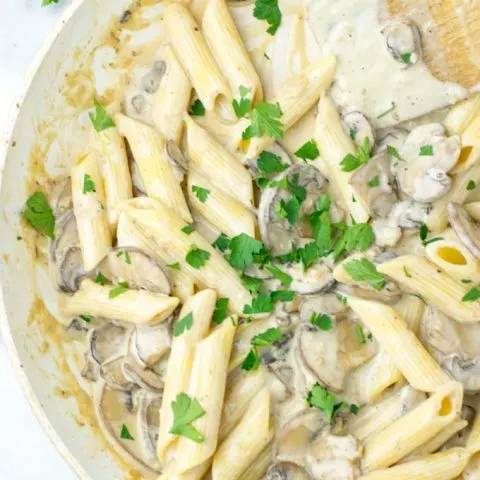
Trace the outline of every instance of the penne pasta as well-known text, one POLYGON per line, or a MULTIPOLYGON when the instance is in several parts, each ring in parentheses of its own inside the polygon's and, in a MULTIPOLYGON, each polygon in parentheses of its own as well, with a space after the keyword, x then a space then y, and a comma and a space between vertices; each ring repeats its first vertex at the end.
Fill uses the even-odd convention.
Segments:
POLYGON ((86 277, 82 282, 78 291, 66 299, 64 310, 67 315, 76 316, 85 314, 143 325, 158 323, 166 319, 173 313, 179 302, 177 298, 158 293, 143 290, 123 289, 120 294, 112 296, 113 292, 121 287, 99 285, 86 277))
POLYGON ((450 109, 443 123, 446 127, 450 135, 462 134, 475 117, 480 116, 480 95, 476 94, 465 100, 458 103, 450 109))
POLYGON ((239 478, 239 480, 258 480, 263 479, 266 472, 273 459, 273 447, 271 444, 266 447, 254 461, 247 469, 239 478))
POLYGON ((85 270, 89 271, 96 267, 112 247, 112 238, 106 210, 106 200, 103 181, 97 159, 92 153, 80 159, 80 160, 72 169, 71 174, 73 209, 77 225, 84 266, 85 270))
MULTIPOLYGON (((457 163, 453 170, 453 173, 459 173, 468 169, 474 165, 480 157, 480 111, 477 110, 477 114, 467 125, 462 132, 460 137, 462 147, 461 154, 457 163)), ((475 103, 479 102, 478 98, 477 98, 475 103)), ((478 109, 479 105, 477 103, 476 108, 478 109)))
POLYGON ((455 281, 440 268, 425 258, 414 255, 405 255, 383 263, 376 268, 379 272, 389 276, 412 291, 420 294, 448 315, 463 323, 477 323, 480 313, 480 306, 475 302, 462 302, 462 298, 470 290, 469 286, 455 281), (406 269, 408 276, 404 273, 406 269))

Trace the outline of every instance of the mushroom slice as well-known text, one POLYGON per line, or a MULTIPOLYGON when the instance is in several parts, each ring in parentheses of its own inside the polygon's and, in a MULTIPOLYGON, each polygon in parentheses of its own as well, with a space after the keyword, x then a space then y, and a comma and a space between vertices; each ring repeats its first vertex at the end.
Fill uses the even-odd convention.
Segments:
POLYGON ((143 289, 164 294, 169 295, 171 291, 171 286, 170 281, 163 267, 154 259, 137 248, 130 247, 124 248, 116 248, 109 253, 100 264, 96 270, 100 272, 113 284, 117 284, 122 281, 127 281, 130 288, 137 289, 143 289))
POLYGON ((451 376, 464 385, 465 390, 472 393, 480 391, 480 324, 460 324, 433 307, 429 306, 424 313, 421 329, 421 339, 431 354, 437 361, 451 376))
POLYGON ((138 326, 133 330, 129 340, 129 352, 138 363, 144 368, 155 364, 169 351, 171 343, 170 323, 168 320, 159 324, 151 326, 138 326))
POLYGON ((124 392, 110 389, 103 382, 96 388, 94 401, 96 413, 99 423, 101 429, 108 441, 121 457, 125 458, 130 464, 148 478, 161 472, 157 462, 151 460, 144 454, 140 440, 141 434, 137 428, 137 423, 136 413, 132 408, 132 397, 130 392, 124 392), (134 440, 124 439, 120 436, 123 426, 127 428, 134 440))
POLYGON ((398 21, 394 20, 387 25, 382 31, 386 41, 387 47, 393 58, 397 61, 407 66, 415 64, 422 58, 422 45, 420 32, 416 24, 409 20, 398 21))
POLYGON ((312 297, 311 297, 302 302, 300 309, 300 318, 303 323, 309 323, 313 314, 324 314, 329 315, 333 320, 345 317, 348 311, 348 306, 340 301, 337 295, 329 293, 312 297))
POLYGON ((283 267, 284 272, 291 276, 293 280, 289 288, 301 295, 308 295, 321 293, 330 289, 335 283, 331 269, 325 264, 321 262, 317 262, 305 271, 301 264, 288 265, 283 267))
POLYGON ((393 147, 398 150, 404 143, 409 133, 408 131, 402 128, 396 127, 389 127, 379 131, 380 138, 377 143, 376 148, 377 153, 388 148, 388 146, 393 147))
POLYGON ((126 328, 124 326, 110 322, 109 322, 91 331, 89 341, 91 356, 99 365, 106 361, 106 360, 124 352, 128 333, 126 328))
POLYGON ((427 218, 432 208, 430 204, 421 203, 413 201, 403 201, 395 204, 390 213, 389 217, 395 219, 396 222, 401 228, 412 229, 420 228, 422 224, 426 223, 427 218))
POLYGON ((182 182, 186 173, 188 169, 188 162, 177 144, 173 140, 168 140, 165 146, 165 152, 167 160, 169 161, 178 180, 182 182))
POLYGON ((164 383, 160 375, 148 368, 143 369, 133 358, 127 355, 123 358, 122 371, 125 377, 142 388, 153 393, 158 394, 163 391, 164 383))
POLYGON ((303 467, 291 461, 285 461, 279 461, 271 465, 268 470, 263 480, 313 480, 313 478, 307 470, 303 467))
POLYGON ((480 260, 480 227, 477 223, 467 212, 464 207, 456 203, 450 203, 448 206, 448 216, 450 224, 453 229, 462 243, 477 259, 480 260))
POLYGON ((153 94, 157 91, 164 76, 166 72, 166 63, 163 61, 155 61, 150 71, 149 71, 141 78, 140 82, 140 86, 142 90, 149 94, 153 94))
POLYGON ((55 216, 56 218, 63 213, 70 211, 73 209, 72 191, 71 180, 68 176, 62 183, 58 185, 58 195, 56 196, 56 200, 54 204, 55 216))
MULTIPOLYGON (((285 149, 278 143, 274 143, 274 144, 270 146, 266 152, 273 154, 279 157, 280 161, 283 165, 290 166, 293 164, 291 158, 285 149)), ((259 157, 246 159, 245 164, 249 170, 251 174, 255 177, 259 176, 260 172, 258 165, 258 161, 261 154, 259 157)))
POLYGON ((372 158, 369 162, 356 170, 349 181, 371 210, 376 217, 386 217, 397 200, 397 195, 393 187, 394 178, 390 168, 390 163, 387 150, 383 150, 372 158))
MULTIPOLYGON (((287 253, 291 250, 292 246, 300 243, 302 235, 302 221, 293 226, 285 219, 279 218, 277 213, 280 202, 287 202, 292 198, 292 194, 287 190, 276 186, 269 186, 263 190, 260 200, 258 214, 260 233, 263 241, 273 254, 278 255, 287 253)), ((291 183, 305 188, 306 198, 303 202, 300 217, 310 212, 314 209, 316 201, 326 189, 327 181, 319 171, 311 165, 300 164, 294 165, 275 177, 276 183, 286 179, 291 183)))
POLYGON ((318 381, 332 391, 337 392, 343 391, 345 379, 350 370, 359 366, 371 358, 376 352, 376 347, 373 342, 359 343, 355 335, 355 324, 347 319, 334 323, 331 329, 327 331, 321 330, 311 324, 302 324, 296 331, 296 346, 295 357, 302 370, 306 375, 306 383, 309 387, 318 381))
POLYGON ((107 360, 101 364, 100 368, 99 373, 101 377, 105 382, 109 388, 116 390, 128 391, 132 389, 134 385, 124 374, 122 366, 124 357, 123 355, 120 355, 107 360))
POLYGON ((159 424, 159 411, 161 406, 162 396, 149 394, 151 393, 141 391, 138 403, 137 418, 137 430, 139 433, 139 439, 144 456, 150 465, 160 468, 156 452, 156 446, 158 438, 159 424))
POLYGON ((372 125, 365 115, 359 111, 352 111, 342 116, 342 119, 350 136, 356 143, 358 145, 362 147, 365 145, 365 139, 368 138, 370 147, 371 149, 375 144, 375 134, 372 125))

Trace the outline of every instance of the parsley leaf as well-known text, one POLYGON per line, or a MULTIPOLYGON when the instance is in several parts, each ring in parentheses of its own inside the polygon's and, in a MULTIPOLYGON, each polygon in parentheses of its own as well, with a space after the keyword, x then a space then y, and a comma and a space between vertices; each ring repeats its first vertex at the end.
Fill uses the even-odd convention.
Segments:
POLYGON ((262 284, 262 280, 248 276, 244 274, 243 274, 241 278, 242 284, 248 289, 251 294, 256 295, 257 295, 259 291, 262 284))
POLYGON ((314 263, 320 256, 318 246, 313 242, 312 242, 299 249, 298 250, 298 256, 303 265, 304 271, 311 267, 314 263))
POLYGON ((95 130, 99 132, 116 126, 112 118, 108 114, 105 108, 99 103, 97 99, 94 99, 95 114, 89 111, 89 117, 95 130))
POLYGON ((53 212, 48 203, 46 196, 41 192, 36 192, 29 197, 26 203, 26 208, 22 213, 23 217, 27 220, 34 229, 53 240, 55 239, 55 218, 53 212))
POLYGON ((228 305, 229 299, 227 298, 220 298, 216 301, 215 308, 212 318, 212 321, 216 324, 218 325, 222 323, 228 316, 228 305))
POLYGON ((396 105, 393 101, 392 104, 390 108, 379 115, 378 114, 377 119, 380 119, 386 116, 392 112, 396 109, 396 105))
POLYGON ((251 343, 252 346, 261 347, 268 346, 282 339, 283 335, 279 327, 270 328, 264 332, 256 335, 252 338, 251 343))
POLYGON ((286 201, 282 198, 275 206, 275 210, 279 219, 287 219, 290 225, 294 225, 297 221, 300 214, 300 210, 301 206, 299 201, 295 196, 286 201))
POLYGON ((315 407, 323 411, 327 417, 327 418, 331 424, 333 418, 336 401, 336 397, 325 388, 318 383, 316 383, 311 390, 307 395, 306 399, 310 407, 315 407))
POLYGON ((369 282, 372 287, 380 291, 385 286, 385 279, 383 275, 377 271, 375 265, 366 258, 356 260, 352 260, 344 263, 343 267, 347 274, 355 281, 361 282, 365 281, 369 282))
POLYGON ((379 175, 376 175, 367 182, 367 187, 371 189, 376 187, 380 185, 379 175))
POLYGON ((270 297, 265 295, 260 294, 252 300, 252 305, 245 305, 243 311, 244 314, 249 315, 264 313, 269 313, 273 312, 273 303, 270 297))
POLYGON ((401 55, 401 58, 404 63, 408 65, 409 64, 410 64, 412 56, 412 53, 408 52, 401 55))
POLYGON ((470 180, 467 185, 466 189, 468 190, 466 191, 471 191, 475 189, 476 187, 477 186, 475 181, 471 180, 470 180))
POLYGON ((277 155, 271 152, 267 151, 263 151, 259 156, 257 160, 257 165, 260 171, 264 172, 266 174, 280 173, 284 171, 289 166, 282 163, 281 158, 277 155))
POLYGON ((475 287, 471 289, 462 297, 462 302, 472 302, 477 300, 480 299, 480 288, 476 287, 475 287))
POLYGON ((246 371, 257 370, 260 365, 260 357, 256 348, 251 348, 249 352, 245 358, 242 364, 242 369, 246 371))
POLYGON ((93 316, 91 315, 86 314, 82 314, 81 313, 80 318, 83 320, 87 323, 90 323, 93 318, 93 316))
POLYGON ((210 256, 209 252, 198 248, 194 245, 192 245, 189 251, 186 256, 186 260, 189 265, 196 269, 200 269, 209 260, 210 256))
POLYGON ((181 229, 182 232, 188 235, 190 235, 194 230, 194 229, 191 225, 187 225, 181 229))
POLYGON ((213 244, 213 246, 217 249, 222 252, 226 251, 229 248, 230 240, 224 233, 221 233, 217 238, 213 244))
POLYGON ((42 0, 42 7, 47 6, 54 4, 58 4, 60 0, 42 0))
POLYGON ((279 280, 283 286, 288 287, 290 286, 293 280, 291 276, 281 270, 277 267, 273 265, 270 265, 265 268, 273 274, 275 278, 279 280))
POLYGON ((254 17, 260 20, 266 20, 270 26, 267 31, 270 35, 274 35, 279 27, 281 23, 282 19, 282 14, 278 4, 278 0, 255 0, 255 7, 253 13, 254 17))
POLYGON ((295 152, 295 156, 304 160, 314 160, 318 158, 320 154, 316 141, 313 139, 306 143, 295 152))
POLYGON ((129 286, 128 282, 124 281, 122 281, 115 287, 109 291, 109 293, 108 298, 111 299, 115 298, 120 295, 128 291, 129 286))
POLYGON ((123 439, 130 440, 134 440, 134 438, 130 433, 126 425, 124 424, 122 424, 120 435, 121 438, 123 439))
POLYGON ((192 185, 192 191, 200 202, 205 203, 210 193, 210 190, 200 187, 201 186, 192 185))
POLYGON ((183 318, 176 322, 173 329, 173 336, 176 337, 180 336, 180 335, 186 331, 190 330, 193 325, 193 313, 191 312, 188 314, 183 318))
POLYGON ((283 114, 278 103, 274 104, 263 102, 258 102, 253 109, 251 113, 251 125, 244 131, 242 137, 244 141, 256 137, 261 137, 265 135, 272 138, 281 139, 284 137, 283 125, 281 118, 283 114))
POLYGON ((85 194, 91 192, 96 192, 95 188, 95 184, 90 175, 86 174, 84 175, 83 190, 83 194, 85 194))
POLYGON ((422 224, 419 232, 420 238, 422 242, 426 240, 427 236, 428 236, 429 230, 426 224, 422 224))
POLYGON ((260 241, 255 239, 244 233, 243 233, 231 239, 230 246, 231 253, 228 258, 229 263, 235 268, 239 270, 242 270, 254 263, 254 256, 252 255, 261 253, 264 244, 260 241))
POLYGON ((356 324, 355 327, 355 335, 357 342, 361 344, 365 344, 366 341, 362 326, 360 324, 356 324))
POLYGON ((362 223, 358 223, 350 227, 345 231, 343 233, 336 243, 334 249, 334 258, 335 260, 339 258, 341 254, 354 252, 354 250, 365 251, 373 244, 375 237, 372 226, 370 224, 362 223))
POLYGON ((204 116, 206 112, 206 110, 203 104, 200 100, 201 99, 196 99, 192 104, 190 108, 189 114, 193 116, 204 116))
POLYGON ((252 102, 250 98, 246 98, 251 91, 252 90, 240 85, 239 89, 241 98, 238 102, 235 98, 232 103, 234 111, 238 118, 243 118, 247 116, 250 110, 252 102))
POLYGON ((369 137, 365 137, 363 146, 358 146, 356 156, 352 154, 348 154, 340 163, 342 171, 346 172, 350 172, 367 163, 370 159, 371 148, 370 141, 369 137))
POLYGON ((433 146, 431 145, 423 145, 425 146, 421 146, 419 154, 421 156, 433 156, 433 146))
POLYGON ((98 284, 104 287, 106 280, 103 274, 99 271, 97 274, 95 281, 98 284))
POLYGON ((205 437, 192 426, 192 422, 201 417, 206 413, 195 398, 191 398, 185 393, 182 392, 177 395, 176 400, 171 403, 171 407, 173 412, 173 424, 169 432, 175 435, 179 435, 188 438, 197 443, 202 443, 205 437))
POLYGON ((180 264, 181 263, 177 262, 175 263, 174 263, 167 265, 167 267, 175 270, 179 270, 181 269, 180 264))
POLYGON ((125 259, 125 262, 130 265, 132 264, 131 259, 131 258, 128 251, 126 250, 122 250, 124 251, 120 251, 115 255, 118 257, 122 256, 123 255, 125 259))
POLYGON ((401 161, 403 161, 403 160, 398 151, 396 148, 390 145, 388 145, 387 148, 387 152, 393 157, 401 161))
POLYGON ((333 321, 331 317, 329 315, 312 312, 311 316, 310 317, 309 322, 319 328, 320 330, 327 331, 331 330, 333 325, 333 321))
POLYGON ((272 292, 270 297, 273 304, 277 303, 278 302, 289 302, 294 300, 296 296, 295 292, 287 290, 278 290, 272 292))

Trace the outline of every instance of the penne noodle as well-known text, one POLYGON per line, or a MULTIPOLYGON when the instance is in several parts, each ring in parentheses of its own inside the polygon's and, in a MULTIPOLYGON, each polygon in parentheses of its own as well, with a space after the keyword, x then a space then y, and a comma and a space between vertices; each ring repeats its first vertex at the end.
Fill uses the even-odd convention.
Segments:
POLYGON ((158 89, 154 95, 153 101, 152 116, 153 124, 166 140, 171 140, 178 144, 181 142, 183 130, 183 118, 188 109, 192 89, 190 81, 185 73, 170 44, 162 47, 160 56, 160 60, 165 62, 166 66, 166 70, 158 89))
POLYGON ((250 90, 249 98, 255 103, 263 99, 263 91, 260 79, 256 71, 228 9, 226 0, 208 0, 203 16, 201 24, 204 37, 222 73, 224 74, 228 81, 232 92, 235 97, 239 97, 239 89, 242 86, 250 90))
POLYGON ((271 444, 266 447, 254 461, 247 469, 239 478, 239 480, 258 480, 263 479, 266 472, 269 466, 273 460, 273 445, 271 444))
POLYGON ((165 378, 165 383, 160 413, 159 432, 157 446, 157 456, 161 463, 166 462, 169 447, 179 438, 169 433, 173 421, 173 417, 171 405, 179 393, 186 392, 190 381, 196 346, 205 338, 209 330, 212 316, 215 307, 216 295, 213 290, 204 290, 191 297, 183 306, 178 317, 181 320, 191 313, 193 317, 192 327, 178 336, 173 337, 170 355, 165 378))
POLYGON ((367 439, 364 444, 364 452, 362 464, 365 472, 390 466, 436 436, 457 418, 460 413, 463 399, 463 386, 457 382, 449 382, 441 387, 429 398, 400 418, 394 421, 384 429, 367 439))
POLYGON ((78 291, 66 299, 64 310, 67 315, 74 316, 85 314, 134 323, 140 325, 156 324, 166 319, 173 313, 179 302, 177 298, 158 293, 140 290, 127 289, 117 296, 112 297, 111 292, 120 287, 110 286, 101 286, 86 277, 82 282, 78 291))
POLYGON ((112 238, 105 205, 106 200, 103 181, 97 159, 92 153, 81 159, 71 170, 73 208, 77 225, 84 266, 87 272, 95 268, 105 256, 112 247, 112 238), (94 182, 90 188, 85 188, 88 181, 94 182))
POLYGON ((463 205, 468 214, 472 216, 472 218, 478 222, 480 221, 480 201, 476 201, 463 205))
POLYGON ((432 392, 450 381, 449 377, 440 367, 430 355, 419 340, 408 328, 405 322, 396 310, 389 306, 376 302, 349 297, 348 303, 350 307, 360 318, 370 330, 375 338, 386 350, 397 367, 413 387, 421 391, 432 392))
POLYGON ((353 172, 345 172, 341 170, 340 162, 349 154, 356 155, 355 147, 353 142, 344 128, 336 108, 332 100, 327 96, 323 96, 319 103, 316 124, 316 132, 315 136, 322 155, 320 159, 315 161, 314 164, 321 164, 322 163, 326 165, 332 184, 333 189, 338 192, 352 217, 358 223, 363 223, 368 221, 370 215, 368 207, 364 202, 361 195, 356 192, 355 187, 349 182, 353 172))
POLYGON ((462 134, 475 117, 480 116, 480 95, 476 94, 465 100, 458 103, 450 109, 443 122, 450 135, 462 134))
POLYGON ((425 258, 414 255, 405 255, 383 263, 376 268, 379 272, 389 276, 412 291, 420 294, 448 315, 462 323, 477 323, 480 313, 480 306, 475 302, 462 302, 462 298, 472 288, 467 285, 456 281, 440 268, 425 258), (408 276, 404 273, 406 269, 408 276))
MULTIPOLYGON (((321 94, 330 87, 334 76, 336 65, 336 59, 332 56, 328 56, 320 59, 309 66, 302 72, 289 78, 281 88, 275 97, 270 103, 278 104, 283 113, 282 120, 284 132, 288 131, 291 127, 303 117, 315 104, 319 99, 321 94)), ((247 158, 255 158, 263 151, 272 145, 276 140, 265 136, 260 138, 256 137, 252 138, 248 147, 247 154, 247 158)))
POLYGON ((167 6, 164 12, 164 19, 166 31, 172 47, 183 66, 199 98, 207 110, 213 110, 221 100, 226 100, 229 106, 232 100, 232 95, 228 85, 206 44, 205 40, 191 13, 184 6, 175 3, 167 6))
POLYGON ((469 122, 461 134, 461 143, 462 147, 461 154, 457 163, 452 171, 454 173, 459 173, 465 171, 474 165, 480 157, 480 111, 478 111, 476 116, 469 122))

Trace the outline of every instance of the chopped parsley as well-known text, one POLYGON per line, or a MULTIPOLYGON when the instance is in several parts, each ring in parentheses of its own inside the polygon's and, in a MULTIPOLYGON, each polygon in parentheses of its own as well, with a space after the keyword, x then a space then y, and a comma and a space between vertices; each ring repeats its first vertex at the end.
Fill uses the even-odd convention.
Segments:
POLYGON ((90 175, 86 174, 84 175, 83 190, 83 194, 89 193, 92 192, 96 192, 95 185, 94 181, 93 180, 90 175))
POLYGON ((244 131, 242 137, 244 141, 256 137, 261 137, 265 135, 272 138, 281 139, 284 137, 283 124, 281 119, 283 114, 279 104, 275 104, 263 102, 258 102, 254 107, 250 115, 251 125, 244 131))
POLYGON ((404 273, 407 278, 412 278, 412 276, 410 272, 409 271, 405 265, 403 268, 404 273))
POLYGON ((387 152, 393 157, 401 161, 403 161, 403 160, 398 151, 396 148, 390 145, 388 145, 387 148, 387 152))
POLYGON ((380 183, 379 176, 380 175, 376 175, 367 182, 367 187, 371 189, 372 188, 378 187, 380 183))
POLYGON ((275 328, 270 328, 264 332, 256 335, 251 339, 251 348, 244 361, 242 365, 242 369, 246 371, 257 370, 260 364, 260 357, 258 349, 264 347, 269 346, 279 341, 284 337, 280 329, 277 327, 275 328))
POLYGON ((97 99, 94 99, 95 114, 89 111, 89 117, 94 128, 98 132, 114 127, 116 126, 112 118, 108 114, 105 108, 99 103, 97 99))
POLYGON ((27 199, 26 208, 22 213, 23 216, 35 230, 53 240, 55 239, 55 218, 52 210, 44 193, 40 192, 36 192, 27 199))
POLYGON ((193 397, 191 398, 185 393, 182 392, 177 395, 176 400, 171 403, 171 406, 173 414, 173 424, 169 432, 175 435, 183 436, 197 443, 202 443, 204 440, 204 436, 191 424, 196 420, 202 417, 205 413, 198 400, 193 397))
POLYGON ((192 104, 190 108, 189 114, 193 116, 204 116, 206 112, 206 110, 203 104, 200 99, 196 99, 192 104))
POLYGON ((196 269, 200 269, 208 261, 211 256, 209 252, 198 248, 194 245, 192 245, 186 256, 186 260, 189 265, 196 269))
POLYGON ((125 262, 130 265, 132 264, 131 259, 131 258, 128 251, 126 250, 122 250, 118 252, 117 251, 116 257, 119 257, 123 255, 125 259, 125 262))
POLYGON ((207 200, 210 193, 210 190, 204 188, 199 186, 193 185, 192 186, 192 191, 200 202, 205 203, 207 200))
POLYGON ((97 274, 95 281, 98 284, 102 286, 104 286, 106 282, 106 280, 103 274, 99 271, 97 274))
POLYGON ((181 269, 180 264, 181 263, 177 262, 175 263, 174 263, 167 265, 167 267, 175 270, 179 270, 181 269))
POLYGON ((270 35, 274 35, 281 24, 282 18, 282 14, 278 4, 278 0, 255 0, 255 6, 253 12, 253 16, 259 20, 263 20, 267 21, 270 26, 267 31, 270 35))
POLYGON ((385 283, 384 275, 378 272, 374 264, 366 258, 352 260, 342 264, 345 271, 354 281, 363 282, 368 282, 374 289, 380 290, 384 287, 385 283))
POLYGON ((411 63, 412 53, 408 52, 401 55, 401 58, 404 63, 408 65, 411 63))
POLYGON ((438 241, 443 240, 443 237, 434 237, 430 239, 426 240, 429 233, 429 230, 426 224, 422 224, 420 228, 420 233, 419 231, 421 241, 423 246, 425 247, 430 244, 438 241))
POLYGON ((461 279, 461 282, 465 284, 473 283, 472 280, 466 278, 462 278, 464 279, 461 279))
POLYGON ((252 295, 257 295, 259 291, 262 284, 262 280, 248 276, 244 274, 243 274, 241 278, 242 283, 249 291, 252 295))
POLYGON ((247 97, 252 90, 240 85, 239 89, 240 93, 240 102, 234 99, 232 103, 234 111, 238 118, 245 118, 249 114, 252 103, 252 100, 247 97))
POLYGON ((274 277, 280 281, 283 286, 288 287, 290 286, 293 280, 292 277, 277 267, 273 265, 269 265, 265 267, 274 277))
POLYGON ((115 287, 109 291, 109 293, 108 298, 111 299, 115 298, 122 294, 123 294, 128 291, 129 286, 128 282, 124 281, 122 281, 115 287))
POLYGON ((304 160, 314 160, 318 158, 320 154, 316 141, 313 139, 306 143, 295 152, 295 156, 304 160))
POLYGON ((282 163, 281 158, 277 155, 271 152, 267 151, 263 151, 259 156, 257 160, 257 165, 260 171, 266 174, 280 173, 284 171, 289 165, 282 163))
POLYGON ((356 156, 350 153, 340 162, 341 169, 345 172, 350 172, 367 163, 370 159, 371 148, 370 141, 369 137, 365 137, 363 146, 358 146, 356 156))
POLYGON ((82 314, 81 313, 80 318, 83 320, 87 323, 90 323, 92 321, 93 317, 94 316, 86 314, 82 314))
POLYGON ((296 296, 295 292, 287 290, 278 290, 272 292, 270 297, 271 299, 272 304, 274 304, 278 302, 289 302, 294 300, 296 296))
POLYGON ((60 0, 42 0, 42 7, 47 6, 54 4, 58 4, 60 0))
POLYGON ((380 119, 388 115, 393 112, 396 108, 396 104, 393 102, 392 101, 391 107, 379 115, 378 114, 377 119, 380 119))
POLYGON ((217 238, 213 244, 214 247, 221 252, 222 252, 226 251, 229 247, 230 243, 230 239, 223 233, 221 233, 217 238))
POLYGON ((419 155, 422 156, 433 156, 433 146, 431 145, 423 145, 425 146, 421 146, 420 149, 419 155))
POLYGON ((227 298, 220 298, 216 301, 215 308, 212 318, 213 323, 217 324, 218 325, 222 323, 228 316, 228 305, 229 299, 227 298))
POLYGON ((186 331, 190 330, 193 325, 193 313, 191 312, 188 314, 183 318, 176 322, 176 323, 173 328, 173 336, 176 337, 180 336, 180 335, 186 331))
POLYGON ((475 181, 471 180, 470 180, 467 185, 466 189, 468 190, 466 191, 471 191, 475 189, 476 187, 477 186, 475 181))
POLYGON ((362 326, 360 324, 356 324, 355 327, 355 335, 356 339, 359 344, 365 344, 366 341, 362 326))
POLYGON ((261 294, 252 300, 252 305, 244 305, 243 313, 247 315, 251 315, 265 313, 273 313, 273 303, 271 297, 261 294))
POLYGON ((187 225, 181 229, 182 232, 188 235, 190 235, 194 230, 194 229, 191 225, 187 225))
POLYGON ((126 425, 124 424, 122 424, 120 435, 121 438, 127 440, 134 440, 134 438, 130 433, 126 425))
POLYGON ((480 288, 476 287, 474 287, 468 291, 462 298, 462 302, 472 302, 477 300, 480 299, 480 288))
POLYGON ((324 412, 329 422, 332 423, 335 414, 340 410, 344 408, 349 408, 352 413, 357 414, 359 409, 357 405, 349 405, 345 402, 336 403, 336 399, 335 395, 322 386, 317 382, 312 388, 312 389, 307 395, 306 399, 310 407, 314 407, 324 412))
POLYGON ((312 312, 311 316, 310 317, 309 322, 314 325, 321 330, 326 331, 327 331, 331 330, 333 325, 333 321, 331 317, 329 315, 312 312))
POLYGON ((343 253, 351 253, 356 250, 363 252, 367 250, 373 244, 375 237, 372 226, 366 223, 359 223, 353 225, 345 230, 337 241, 334 248, 334 260, 338 259, 343 253))
POLYGON ((299 201, 295 196, 286 201, 283 199, 276 203, 274 207, 277 218, 282 219, 286 219, 290 225, 294 225, 297 221, 299 217, 300 213, 301 205, 299 201))
POLYGON ((244 233, 242 233, 230 240, 230 248, 231 252, 228 258, 229 263, 235 268, 239 270, 243 270, 254 263, 254 255, 260 253, 264 247, 262 242, 251 237, 244 233))

